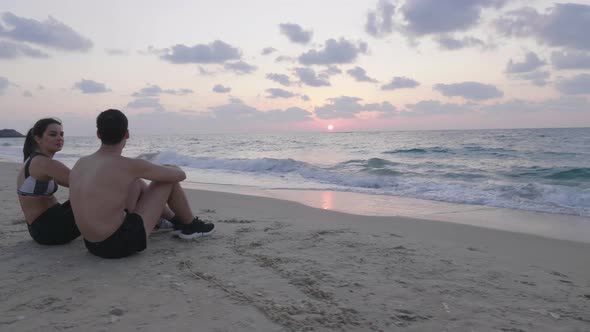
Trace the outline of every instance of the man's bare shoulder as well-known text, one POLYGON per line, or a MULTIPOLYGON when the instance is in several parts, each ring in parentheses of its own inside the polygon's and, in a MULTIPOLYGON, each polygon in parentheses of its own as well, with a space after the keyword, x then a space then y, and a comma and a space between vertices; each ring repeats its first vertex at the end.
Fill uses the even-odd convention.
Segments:
POLYGON ((82 169, 87 168, 105 167, 121 169, 132 169, 138 167, 138 159, 130 158, 118 155, 107 155, 95 153, 90 155, 84 156, 79 159, 73 167, 82 169))
POLYGON ((87 163, 89 156, 81 156, 76 162, 72 168, 72 172, 73 171, 82 167, 83 167, 84 164, 87 163))
POLYGON ((136 166, 141 166, 147 164, 152 164, 148 161, 143 159, 137 158, 131 158, 123 156, 117 156, 117 162, 123 163, 129 165, 136 166))
POLYGON ((157 165, 148 161, 144 159, 136 158, 131 158, 123 156, 114 156, 111 162, 118 168, 127 170, 136 176, 140 176, 147 170, 157 166, 157 165))

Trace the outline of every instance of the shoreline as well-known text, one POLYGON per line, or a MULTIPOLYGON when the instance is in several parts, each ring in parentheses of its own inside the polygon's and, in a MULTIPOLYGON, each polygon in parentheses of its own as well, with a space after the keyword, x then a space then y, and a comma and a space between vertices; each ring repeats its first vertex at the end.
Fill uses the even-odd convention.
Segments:
MULTIPOLYGON (((587 331, 590 324, 590 244, 460 224, 396 216, 365 216, 309 207, 292 201, 222 192, 188 189, 187 197, 195 214, 216 224, 217 232, 211 237, 188 242, 175 239, 168 233, 152 234, 144 252, 118 260, 102 259, 87 253, 81 237, 66 245, 49 247, 34 243, 27 232, 14 189, 14 180, 20 164, 0 163, 0 284, 0 311, 4 313, 0 325, 8 330, 41 331, 56 329, 91 330, 141 330, 274 331, 587 331)), ((62 187, 56 195, 60 201, 67 199, 68 191, 62 187)))
MULTIPOLYGON (((291 189, 270 189, 254 187, 243 185, 207 183, 184 181, 182 184, 183 188, 216 192, 232 193, 249 196, 272 198, 299 203, 309 207, 368 217, 406 217, 410 218, 469 225, 478 227, 532 235, 554 239, 586 243, 590 243, 590 217, 505 208, 482 205, 455 203, 396 196, 366 194, 350 192, 319 190, 291 189)), ((11 160, 3 160, 0 156, 0 165, 5 164, 21 165, 11 160)))
POLYGON ((244 186, 189 182, 182 185, 186 188, 191 189, 232 193, 250 196, 273 198, 295 202, 314 208, 335 211, 362 216, 401 217, 462 224, 485 228, 533 235, 550 238, 579 242, 590 243, 590 217, 529 211, 478 205, 443 202, 402 197, 319 190, 281 189, 264 189, 244 186))

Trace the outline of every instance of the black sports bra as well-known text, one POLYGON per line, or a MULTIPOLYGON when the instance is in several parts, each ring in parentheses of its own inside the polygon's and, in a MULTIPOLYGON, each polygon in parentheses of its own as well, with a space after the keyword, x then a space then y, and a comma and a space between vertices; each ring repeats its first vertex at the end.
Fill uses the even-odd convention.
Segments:
POLYGON ((31 161, 36 155, 44 155, 35 151, 28 159, 25 164, 24 174, 26 178, 18 190, 18 194, 22 196, 51 196, 58 190, 58 186, 54 179, 47 181, 41 181, 34 178, 30 175, 29 168, 31 161))

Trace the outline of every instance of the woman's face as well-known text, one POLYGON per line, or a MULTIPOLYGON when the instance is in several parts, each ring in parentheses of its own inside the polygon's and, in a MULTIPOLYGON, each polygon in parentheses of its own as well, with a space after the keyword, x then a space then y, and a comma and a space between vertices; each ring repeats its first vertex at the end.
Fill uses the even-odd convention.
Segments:
POLYGON ((62 126, 58 124, 54 123, 49 125, 48 125, 41 138, 35 137, 40 150, 43 152, 54 153, 61 150, 63 146, 64 142, 64 134, 62 126))

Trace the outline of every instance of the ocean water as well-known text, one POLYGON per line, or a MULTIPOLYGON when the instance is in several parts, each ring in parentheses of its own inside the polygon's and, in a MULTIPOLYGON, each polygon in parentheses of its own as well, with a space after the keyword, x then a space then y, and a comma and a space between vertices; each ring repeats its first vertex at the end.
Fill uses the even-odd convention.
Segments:
MULTIPOLYGON (((460 130, 442 131, 348 132, 264 134, 199 134, 184 136, 131 137, 123 155, 142 158, 159 163, 180 165, 187 173, 187 182, 206 184, 223 184, 263 189, 336 191, 411 198, 582 216, 590 217, 590 128, 569 128, 563 129, 460 130)), ((71 167, 79 156, 93 152, 100 145, 95 137, 67 137, 64 149, 55 157, 71 167)), ((0 155, 4 160, 20 161, 23 139, 0 139, 0 155)))

